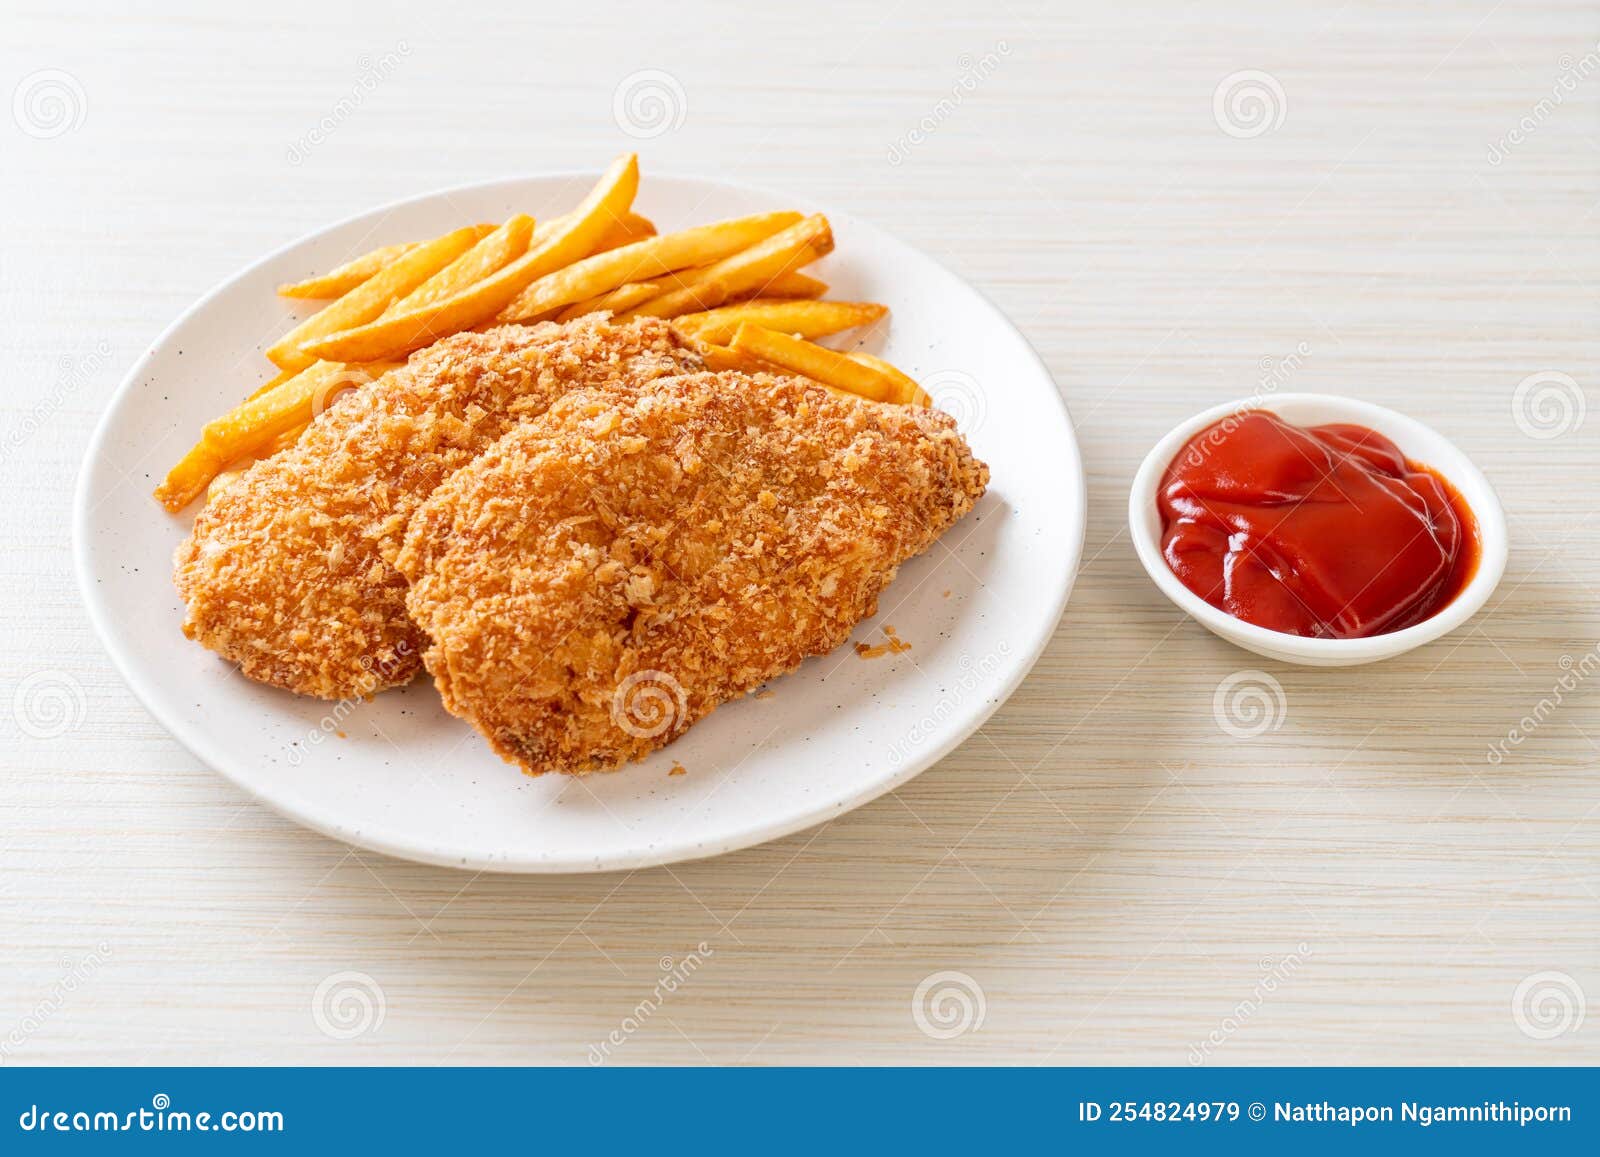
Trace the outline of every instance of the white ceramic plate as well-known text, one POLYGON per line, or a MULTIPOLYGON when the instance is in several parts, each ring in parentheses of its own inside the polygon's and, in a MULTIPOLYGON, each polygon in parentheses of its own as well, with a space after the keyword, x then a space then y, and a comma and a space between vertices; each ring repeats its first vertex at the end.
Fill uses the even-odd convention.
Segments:
MULTIPOLYGON (((509 871, 582 871, 632 868, 715 854, 792 833, 869 801, 939 760, 973 732, 1016 687, 1052 635, 1078 567, 1085 518, 1085 485, 1070 419, 1048 373, 1025 340, 987 300, 935 261, 869 225, 829 211, 838 250, 819 267, 835 298, 884 301, 893 307, 891 323, 862 343, 920 378, 992 468, 991 489, 979 507, 923 556, 907 564, 854 639, 880 643, 888 623, 913 650, 866 661, 845 646, 772 685, 773 696, 727 704, 654 757, 610 775, 528 778, 494 756, 468 725, 446 714, 427 679, 367 703, 332 704, 256 685, 180 634, 181 606, 170 580, 170 559, 193 519, 167 515, 149 493, 202 426, 270 376, 260 351, 310 309, 275 297, 274 286, 329 268, 364 250, 522 211, 546 217, 575 205, 596 175, 575 173, 513 179, 449 190, 373 210, 303 239, 253 265, 204 297, 158 339, 117 391, 89 447, 74 506, 77 570, 93 622, 127 681, 153 714, 196 755, 267 805, 330 836, 397 856, 446 865, 509 871)), ((815 209, 792 197, 713 181, 646 174, 637 207, 665 231, 721 218, 787 207, 815 209)))

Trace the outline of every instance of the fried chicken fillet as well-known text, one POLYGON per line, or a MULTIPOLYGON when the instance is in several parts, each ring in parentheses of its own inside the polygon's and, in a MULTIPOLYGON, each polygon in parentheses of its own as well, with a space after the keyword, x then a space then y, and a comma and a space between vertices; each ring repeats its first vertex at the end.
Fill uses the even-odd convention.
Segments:
POLYGON ((338 400, 316 419, 294 446, 258 463, 204 508, 175 557, 175 583, 187 607, 183 632, 230 660, 252 679, 304 694, 334 699, 363 697, 410 680, 418 670, 425 639, 405 612, 405 582, 392 565, 411 513, 438 485, 524 418, 537 415, 569 390, 635 391, 653 378, 700 368, 700 359, 677 340, 667 324, 651 319, 613 326, 602 316, 565 325, 512 326, 456 335, 415 354, 406 365, 338 400))
POLYGON ((989 476, 946 414, 840 397, 795 379, 701 372, 657 381, 630 397, 588 390, 567 394, 536 419, 522 423, 438 488, 413 517, 397 565, 410 583, 407 608, 432 641, 423 658, 449 710, 475 724, 502 756, 532 774, 610 769, 664 745, 719 705, 839 645, 875 604, 903 561, 927 548, 983 495, 989 476))

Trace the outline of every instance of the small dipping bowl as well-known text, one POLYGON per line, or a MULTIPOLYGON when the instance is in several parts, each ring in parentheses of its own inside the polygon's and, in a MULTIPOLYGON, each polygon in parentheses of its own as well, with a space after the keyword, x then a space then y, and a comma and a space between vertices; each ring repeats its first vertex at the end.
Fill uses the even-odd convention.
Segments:
POLYGON ((1292 393, 1237 400, 1200 413, 1172 430, 1150 451, 1134 477, 1129 500, 1129 529, 1139 559, 1155 584, 1171 601, 1219 637, 1262 656, 1305 666, 1352 666, 1391 658, 1450 633, 1482 608, 1502 577, 1508 556, 1508 540, 1503 508, 1487 479, 1459 449, 1431 428, 1389 408, 1328 394, 1292 393), (1362 638, 1336 639, 1291 635, 1245 622, 1210 604, 1189 589, 1169 567, 1163 555, 1158 490, 1169 465, 1191 438, 1222 419, 1249 410, 1266 410, 1299 427, 1348 422, 1367 427, 1392 440, 1408 460, 1432 468, 1456 489, 1476 520, 1479 550, 1477 571, 1455 599, 1430 618, 1402 630, 1362 638))

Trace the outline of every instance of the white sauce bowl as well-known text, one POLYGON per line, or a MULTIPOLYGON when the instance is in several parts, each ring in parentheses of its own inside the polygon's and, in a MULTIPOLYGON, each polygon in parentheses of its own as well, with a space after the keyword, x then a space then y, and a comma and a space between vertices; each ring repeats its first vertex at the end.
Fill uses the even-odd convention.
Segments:
POLYGON ((1394 657, 1449 633, 1482 608, 1502 577, 1508 556, 1508 540, 1503 508, 1487 479, 1460 450, 1434 430, 1398 412, 1369 403, 1326 394, 1295 393, 1239 400, 1212 408, 1177 426, 1150 451, 1135 476, 1129 498, 1129 530, 1140 560, 1153 581, 1170 600, 1215 634, 1258 655, 1307 666, 1353 666, 1394 657), (1434 469, 1454 486, 1476 518, 1480 555, 1476 573, 1453 601, 1429 619, 1396 632, 1355 639, 1308 638, 1279 632, 1242 621, 1213 606, 1188 589, 1170 569, 1161 551, 1162 529, 1157 499, 1160 482, 1171 462, 1190 439, 1218 421, 1250 409, 1266 410, 1295 425, 1312 426, 1333 423, 1352 423, 1370 428, 1394 442, 1407 459, 1434 469))

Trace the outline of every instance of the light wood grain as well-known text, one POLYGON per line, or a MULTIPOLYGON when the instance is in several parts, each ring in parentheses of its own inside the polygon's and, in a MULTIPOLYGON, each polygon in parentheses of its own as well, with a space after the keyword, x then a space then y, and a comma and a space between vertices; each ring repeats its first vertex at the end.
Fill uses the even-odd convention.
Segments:
POLYGON ((7 93, 43 68, 65 70, 82 90, 83 123, 47 139, 0 118, 0 331, 6 335, 1 559, 0 1042, 17 1062, 580 1062, 650 994, 662 962, 707 947, 699 969, 611 1053, 624 1062, 1187 1062, 1192 1047, 1236 1017, 1209 1063, 1600 1062, 1600 1017, 1549 1041, 1519 1030, 1512 995, 1530 974, 1559 970, 1600 1000, 1600 688, 1584 684, 1498 766, 1485 753, 1600 639, 1597 414, 1560 438, 1532 439, 1512 421, 1513 390, 1536 370, 1569 373, 1594 396, 1600 74, 1535 114, 1571 63, 1596 49, 1592 9, 1575 3, 1102 5, 913 3, 868 10, 828 0, 808 20, 752 5, 499 6, 432 14, 425 5, 280 3, 261 9, 8 6, 0 62, 7 93), (713 861, 623 875, 563 879, 475 877, 358 854, 263 811, 185 753, 137 706, 89 632, 72 580, 68 523, 72 482, 91 427, 123 371, 180 309, 242 263, 330 220, 415 191, 515 172, 598 166, 631 141, 613 119, 613 93, 626 76, 666 70, 684 92, 682 125, 639 144, 645 169, 707 172, 783 188, 879 221, 972 279, 1017 321, 1048 361, 1081 430, 1091 509, 1086 561, 1059 633, 1031 678, 978 736, 896 795, 794 838, 713 861), (1139 570, 1122 528, 1126 485, 1147 447, 1183 416, 1256 388, 1260 365, 1307 348, 1285 388, 1347 392, 1406 410, 1458 441, 1498 485, 1512 522, 1512 563, 1492 607, 1452 638, 1378 668, 1317 672, 1267 664, 1211 638, 1165 603, 1139 570), (1219 729, 1211 700, 1222 678, 1263 666, 1283 685, 1282 726, 1247 741, 1219 729), (966 973, 983 993, 983 1025, 947 1041, 925 1036, 911 1013, 919 982, 944 969, 966 973), (1219 130, 1212 95, 1225 75, 1266 70, 1284 90, 1284 123, 1249 140, 1219 130), (383 991, 383 1023, 348 1041, 321 1032, 312 1011, 319 983, 341 970, 367 973, 383 991), (10 709, 44 673, 83 690, 60 737, 10 709), (335 115, 364 72, 406 50, 348 115, 335 115), (1294 973, 1241 1018, 1261 976, 1290 953, 1294 973), (1489 147, 1536 114, 1536 130, 1496 165, 1489 147), (934 126, 894 164, 890 153, 927 117, 934 126), (289 155, 323 117, 335 119, 325 141, 289 155), (950 99, 988 53, 999 65, 950 99), (719 32, 689 34, 697 12, 719 32))

